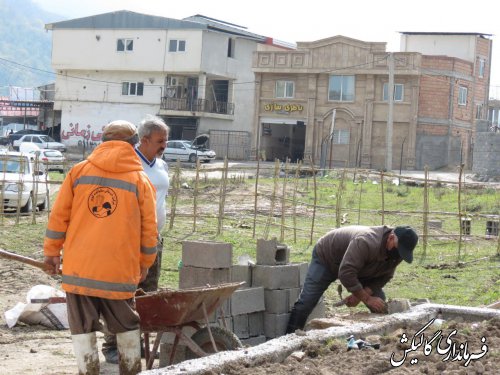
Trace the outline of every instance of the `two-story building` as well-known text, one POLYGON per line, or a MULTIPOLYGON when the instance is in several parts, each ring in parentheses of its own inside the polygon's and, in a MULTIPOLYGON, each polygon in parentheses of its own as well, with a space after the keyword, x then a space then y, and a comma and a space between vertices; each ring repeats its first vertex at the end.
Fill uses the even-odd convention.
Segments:
POLYGON ((475 122, 485 116, 491 57, 491 41, 483 34, 402 33, 402 52, 390 53, 386 51, 386 43, 372 43, 339 36, 311 42, 299 42, 295 51, 259 51, 254 53, 254 70, 256 74, 258 103, 255 110, 256 121, 254 131, 257 135, 253 149, 255 154, 270 160, 275 158, 308 159, 325 167, 341 166, 388 169, 423 169, 426 165, 432 169, 464 163, 470 168, 475 122))
POLYGON ((171 128, 171 139, 192 139, 200 133, 210 133, 210 145, 220 156, 225 155, 231 158, 245 158, 249 156, 254 120, 255 94, 255 79, 252 70, 252 54, 259 49, 282 50, 269 38, 248 32, 242 27, 198 15, 183 20, 179 20, 125 11, 118 11, 88 17, 47 24, 46 29, 52 31, 52 65, 56 73, 54 110, 59 111, 62 141, 69 146, 96 144, 100 142, 102 127, 111 120, 122 119, 137 123, 147 114, 162 116, 171 128))

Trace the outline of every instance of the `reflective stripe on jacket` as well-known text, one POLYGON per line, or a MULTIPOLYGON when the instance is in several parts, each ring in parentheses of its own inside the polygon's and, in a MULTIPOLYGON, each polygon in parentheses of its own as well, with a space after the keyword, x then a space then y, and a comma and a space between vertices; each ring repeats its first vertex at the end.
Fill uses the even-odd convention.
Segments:
POLYGON ((48 256, 59 256, 63 250, 63 266, 62 287, 67 292, 110 299, 128 299, 134 295, 139 282, 141 267, 148 268, 153 264, 156 254, 157 236, 155 190, 143 170, 141 163, 132 146, 123 141, 107 141, 98 146, 86 160, 75 165, 70 171, 62 185, 50 215, 44 243, 44 253, 48 256))

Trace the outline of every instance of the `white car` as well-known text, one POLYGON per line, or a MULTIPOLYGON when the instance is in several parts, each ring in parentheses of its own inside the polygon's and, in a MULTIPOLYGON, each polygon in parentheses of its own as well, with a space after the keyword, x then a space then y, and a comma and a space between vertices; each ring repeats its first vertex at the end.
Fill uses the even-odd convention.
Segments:
POLYGON ((62 173, 64 172, 65 164, 65 158, 61 152, 56 150, 48 149, 40 149, 36 150, 31 150, 28 154, 30 158, 35 164, 37 163, 43 167, 46 171, 56 170, 62 173))
POLYGON ((50 191, 49 186, 46 182, 49 176, 42 171, 35 171, 33 163, 28 155, 23 153, 10 151, 4 152, 0 151, 0 196, 3 200, 4 209, 14 210, 19 206, 21 212, 31 212, 36 205, 40 211, 47 209, 48 195, 50 191))
POLYGON ((176 140, 168 141, 166 149, 164 150, 163 157, 164 160, 175 160, 194 162, 198 159, 203 162, 209 162, 215 159, 216 155, 215 151, 208 149, 203 146, 208 140, 208 135, 202 135, 197 137, 193 141, 181 140, 176 140))
POLYGON ((54 149, 62 152, 66 152, 66 146, 61 143, 56 141, 47 135, 39 134, 25 134, 20 138, 14 141, 13 146, 15 150, 20 150, 20 145, 24 142, 31 142, 36 144, 39 148, 44 149, 54 149))

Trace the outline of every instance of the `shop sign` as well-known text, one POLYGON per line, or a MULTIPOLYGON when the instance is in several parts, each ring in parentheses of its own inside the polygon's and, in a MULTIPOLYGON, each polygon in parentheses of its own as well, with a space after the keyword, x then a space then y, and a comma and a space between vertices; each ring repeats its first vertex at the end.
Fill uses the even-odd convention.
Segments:
POLYGON ((271 103, 269 104, 264 105, 264 109, 265 111, 274 112, 281 114, 289 114, 293 112, 300 112, 303 110, 303 106, 299 104, 292 104, 288 103, 288 104, 271 103))

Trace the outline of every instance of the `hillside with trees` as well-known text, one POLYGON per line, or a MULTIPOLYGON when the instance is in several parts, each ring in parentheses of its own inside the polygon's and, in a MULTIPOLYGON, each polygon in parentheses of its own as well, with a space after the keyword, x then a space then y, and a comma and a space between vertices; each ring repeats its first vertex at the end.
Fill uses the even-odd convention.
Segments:
POLYGON ((63 17, 42 10, 37 4, 30 0, 0 0, 0 33, 1 37, 0 50, 0 95, 7 95, 9 86, 35 87, 55 81, 51 66, 51 33, 44 29, 45 24, 60 21, 63 17))

